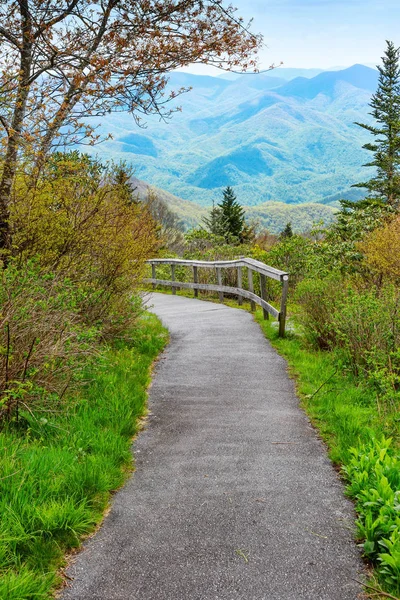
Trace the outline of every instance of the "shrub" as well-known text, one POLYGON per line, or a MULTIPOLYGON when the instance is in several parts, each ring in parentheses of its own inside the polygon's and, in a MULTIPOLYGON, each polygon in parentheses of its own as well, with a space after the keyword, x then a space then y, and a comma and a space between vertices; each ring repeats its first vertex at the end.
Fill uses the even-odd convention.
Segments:
POLYGON ((400 282, 400 216, 397 215, 394 219, 382 226, 369 233, 358 246, 360 250, 364 253, 367 265, 380 276, 395 282, 400 282))
POLYGON ((344 292, 343 287, 343 282, 337 277, 333 277, 322 279, 306 279, 299 283, 296 289, 295 298, 300 305, 300 312, 299 319, 303 329, 305 337, 312 346, 319 349, 326 350, 330 349, 335 346, 336 338, 336 332, 334 327, 335 317, 342 296, 344 292))
POLYGON ((48 409, 55 410, 66 389, 80 378, 80 359, 92 353, 94 343, 99 337, 99 329, 83 327, 77 309, 82 301, 83 292, 70 281, 42 271, 36 261, 30 260, 20 269, 13 260, 1 273, 0 298, 0 417, 10 419, 14 414, 18 421, 20 405, 31 411, 39 405, 44 410, 48 409))
POLYGON ((114 181, 113 173, 88 156, 72 152, 54 155, 47 166, 46 170, 34 189, 26 187, 24 180, 19 181, 11 208, 11 223, 13 230, 14 255, 21 264, 35 256, 42 268, 75 282, 81 291, 79 308, 82 319, 90 326, 101 321, 104 335, 112 335, 128 328, 131 305, 130 298, 133 291, 138 288, 144 273, 146 260, 154 255, 159 245, 156 225, 147 208, 127 197, 126 190, 114 181))
POLYGON ((389 371, 394 369, 400 375, 398 356, 398 349, 400 345, 400 292, 392 286, 388 286, 379 291, 374 290, 358 291, 350 289, 342 300, 334 316, 333 324, 336 345, 340 348, 342 355, 355 374, 376 372, 382 369, 389 371))

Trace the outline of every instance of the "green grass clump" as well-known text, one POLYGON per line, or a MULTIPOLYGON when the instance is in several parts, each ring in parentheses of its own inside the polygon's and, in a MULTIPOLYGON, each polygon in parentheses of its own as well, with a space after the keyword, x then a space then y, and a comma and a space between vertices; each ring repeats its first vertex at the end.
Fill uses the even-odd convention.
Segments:
POLYGON ((27 600, 52 598, 53 587, 61 582, 57 573, 64 560, 65 552, 79 546, 81 537, 91 532, 101 519, 112 492, 121 486, 132 467, 131 441, 138 429, 139 418, 144 415, 151 364, 166 344, 168 335, 154 315, 146 314, 141 319, 130 345, 124 344, 101 351, 95 364, 91 363, 86 375, 89 382, 83 391, 59 412, 48 412, 43 416, 21 411, 19 425, 9 425, 1 432, 0 441, 0 599, 5 600, 27 600))

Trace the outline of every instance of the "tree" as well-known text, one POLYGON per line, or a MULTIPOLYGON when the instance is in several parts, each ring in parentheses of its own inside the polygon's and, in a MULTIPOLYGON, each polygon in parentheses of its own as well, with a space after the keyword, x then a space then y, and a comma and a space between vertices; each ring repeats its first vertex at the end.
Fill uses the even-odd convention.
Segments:
POLYGON ((184 226, 175 213, 171 210, 166 202, 158 196, 155 190, 147 187, 147 194, 142 200, 147 207, 150 213, 157 224, 160 239, 164 247, 171 251, 180 253, 184 246, 184 226))
POLYGON ((232 237, 241 240, 241 235, 245 227, 245 212, 243 208, 237 200, 233 190, 229 185, 223 192, 223 200, 218 206, 221 213, 221 222, 223 229, 223 234, 227 240, 232 237))
POLYGON ((219 236, 223 236, 225 232, 224 231, 224 226, 222 218, 222 212, 220 206, 215 206, 213 201, 213 206, 210 212, 208 217, 203 217, 202 220, 211 234, 219 236))
POLYGON ((283 231, 280 234, 280 239, 283 239, 288 238, 293 236, 293 231, 292 229, 291 222, 288 222, 285 227, 283 231))
POLYGON ((382 58, 383 66, 378 66, 379 74, 379 83, 378 88, 370 103, 372 110, 371 114, 377 123, 376 125, 357 123, 361 127, 372 133, 375 138, 375 142, 366 144, 362 147, 372 152, 374 156, 373 160, 363 166, 376 167, 376 175, 367 182, 360 183, 353 186, 366 188, 370 193, 373 199, 378 199, 398 210, 400 201, 400 78, 399 51, 392 42, 387 41, 387 48, 385 54, 382 58))
POLYGON ((397 283, 400 282, 400 216, 397 216, 391 220, 385 223, 368 234, 359 245, 360 250, 364 253, 367 264, 383 277, 384 276, 397 283))
POLYGON ((111 167, 113 172, 112 181, 114 185, 118 187, 121 197, 125 197, 126 202, 137 202, 139 199, 134 185, 132 182, 133 172, 133 168, 124 161, 117 163, 112 163, 111 167))
POLYGON ((0 179, 0 249, 10 249, 9 204, 18 164, 22 154, 29 155, 33 170, 33 183, 40 172, 51 149, 68 141, 76 143, 84 139, 94 143, 100 140, 94 127, 88 124, 87 117, 100 117, 114 111, 129 111, 138 122, 143 114, 157 113, 166 116, 170 113, 163 106, 178 94, 164 95, 168 72, 191 63, 201 62, 227 69, 256 68, 255 56, 262 38, 252 34, 230 5, 224 6, 222 0, 101 0, 97 3, 86 0, 4 0, 0 5, 0 135, 3 146, 2 173, 0 179))

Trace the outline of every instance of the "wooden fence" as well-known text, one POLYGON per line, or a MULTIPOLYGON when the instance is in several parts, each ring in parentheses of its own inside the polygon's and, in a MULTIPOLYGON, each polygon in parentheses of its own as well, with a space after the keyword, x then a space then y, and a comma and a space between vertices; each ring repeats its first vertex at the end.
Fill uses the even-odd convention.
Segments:
POLYGON ((289 279, 288 273, 273 268, 259 261, 248 258, 241 258, 236 260, 222 261, 206 261, 175 259, 152 259, 148 261, 152 268, 152 278, 144 279, 146 283, 153 284, 153 288, 158 285, 171 287, 174 295, 179 288, 193 289, 195 298, 200 290, 214 291, 219 293, 219 300, 223 301, 224 293, 228 294, 237 295, 239 305, 243 303, 243 298, 250 300, 252 310, 255 310, 255 304, 261 305, 264 312, 264 318, 268 319, 270 314, 279 321, 279 334, 282 338, 285 333, 286 307, 289 279), (279 311, 267 301, 266 277, 282 282, 282 290, 280 306, 279 311), (198 268, 216 269, 217 284, 199 283, 198 268), (237 287, 222 285, 222 269, 237 269, 237 287), (176 266, 192 267, 193 283, 178 281, 176 277, 176 266), (171 280, 157 279, 156 272, 157 265, 171 265, 171 280), (261 297, 254 293, 253 273, 259 273, 261 297), (243 288, 243 269, 247 269, 248 290, 243 288))

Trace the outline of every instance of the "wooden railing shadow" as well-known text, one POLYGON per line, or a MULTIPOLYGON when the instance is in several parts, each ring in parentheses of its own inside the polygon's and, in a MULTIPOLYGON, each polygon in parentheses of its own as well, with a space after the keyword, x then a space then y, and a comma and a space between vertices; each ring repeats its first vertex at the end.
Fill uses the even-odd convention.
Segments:
POLYGON ((145 283, 152 284, 155 288, 157 285, 171 287, 174 295, 179 288, 194 289, 194 296, 198 297, 199 290, 213 291, 218 292, 220 301, 224 300, 224 293, 238 296, 238 305, 242 305, 243 298, 250 300, 252 310, 255 310, 255 303, 263 308, 265 319, 270 314, 279 321, 279 334, 282 338, 285 334, 286 308, 289 280, 289 274, 269 266, 259 261, 248 258, 241 258, 236 260, 222 261, 208 261, 173 259, 165 259, 152 259, 148 261, 152 268, 152 278, 145 279, 145 283), (266 277, 282 282, 282 289, 279 311, 267 301, 266 277), (199 283, 198 268, 216 269, 217 284, 199 283), (222 269, 237 269, 237 287, 222 285, 222 269), (192 267, 193 273, 193 282, 177 281, 176 276, 176 266, 192 267), (156 272, 157 265, 171 265, 171 280, 157 279, 156 272), (260 280, 260 297, 254 292, 253 273, 258 273, 260 280), (243 268, 247 269, 248 290, 243 288, 243 268))

